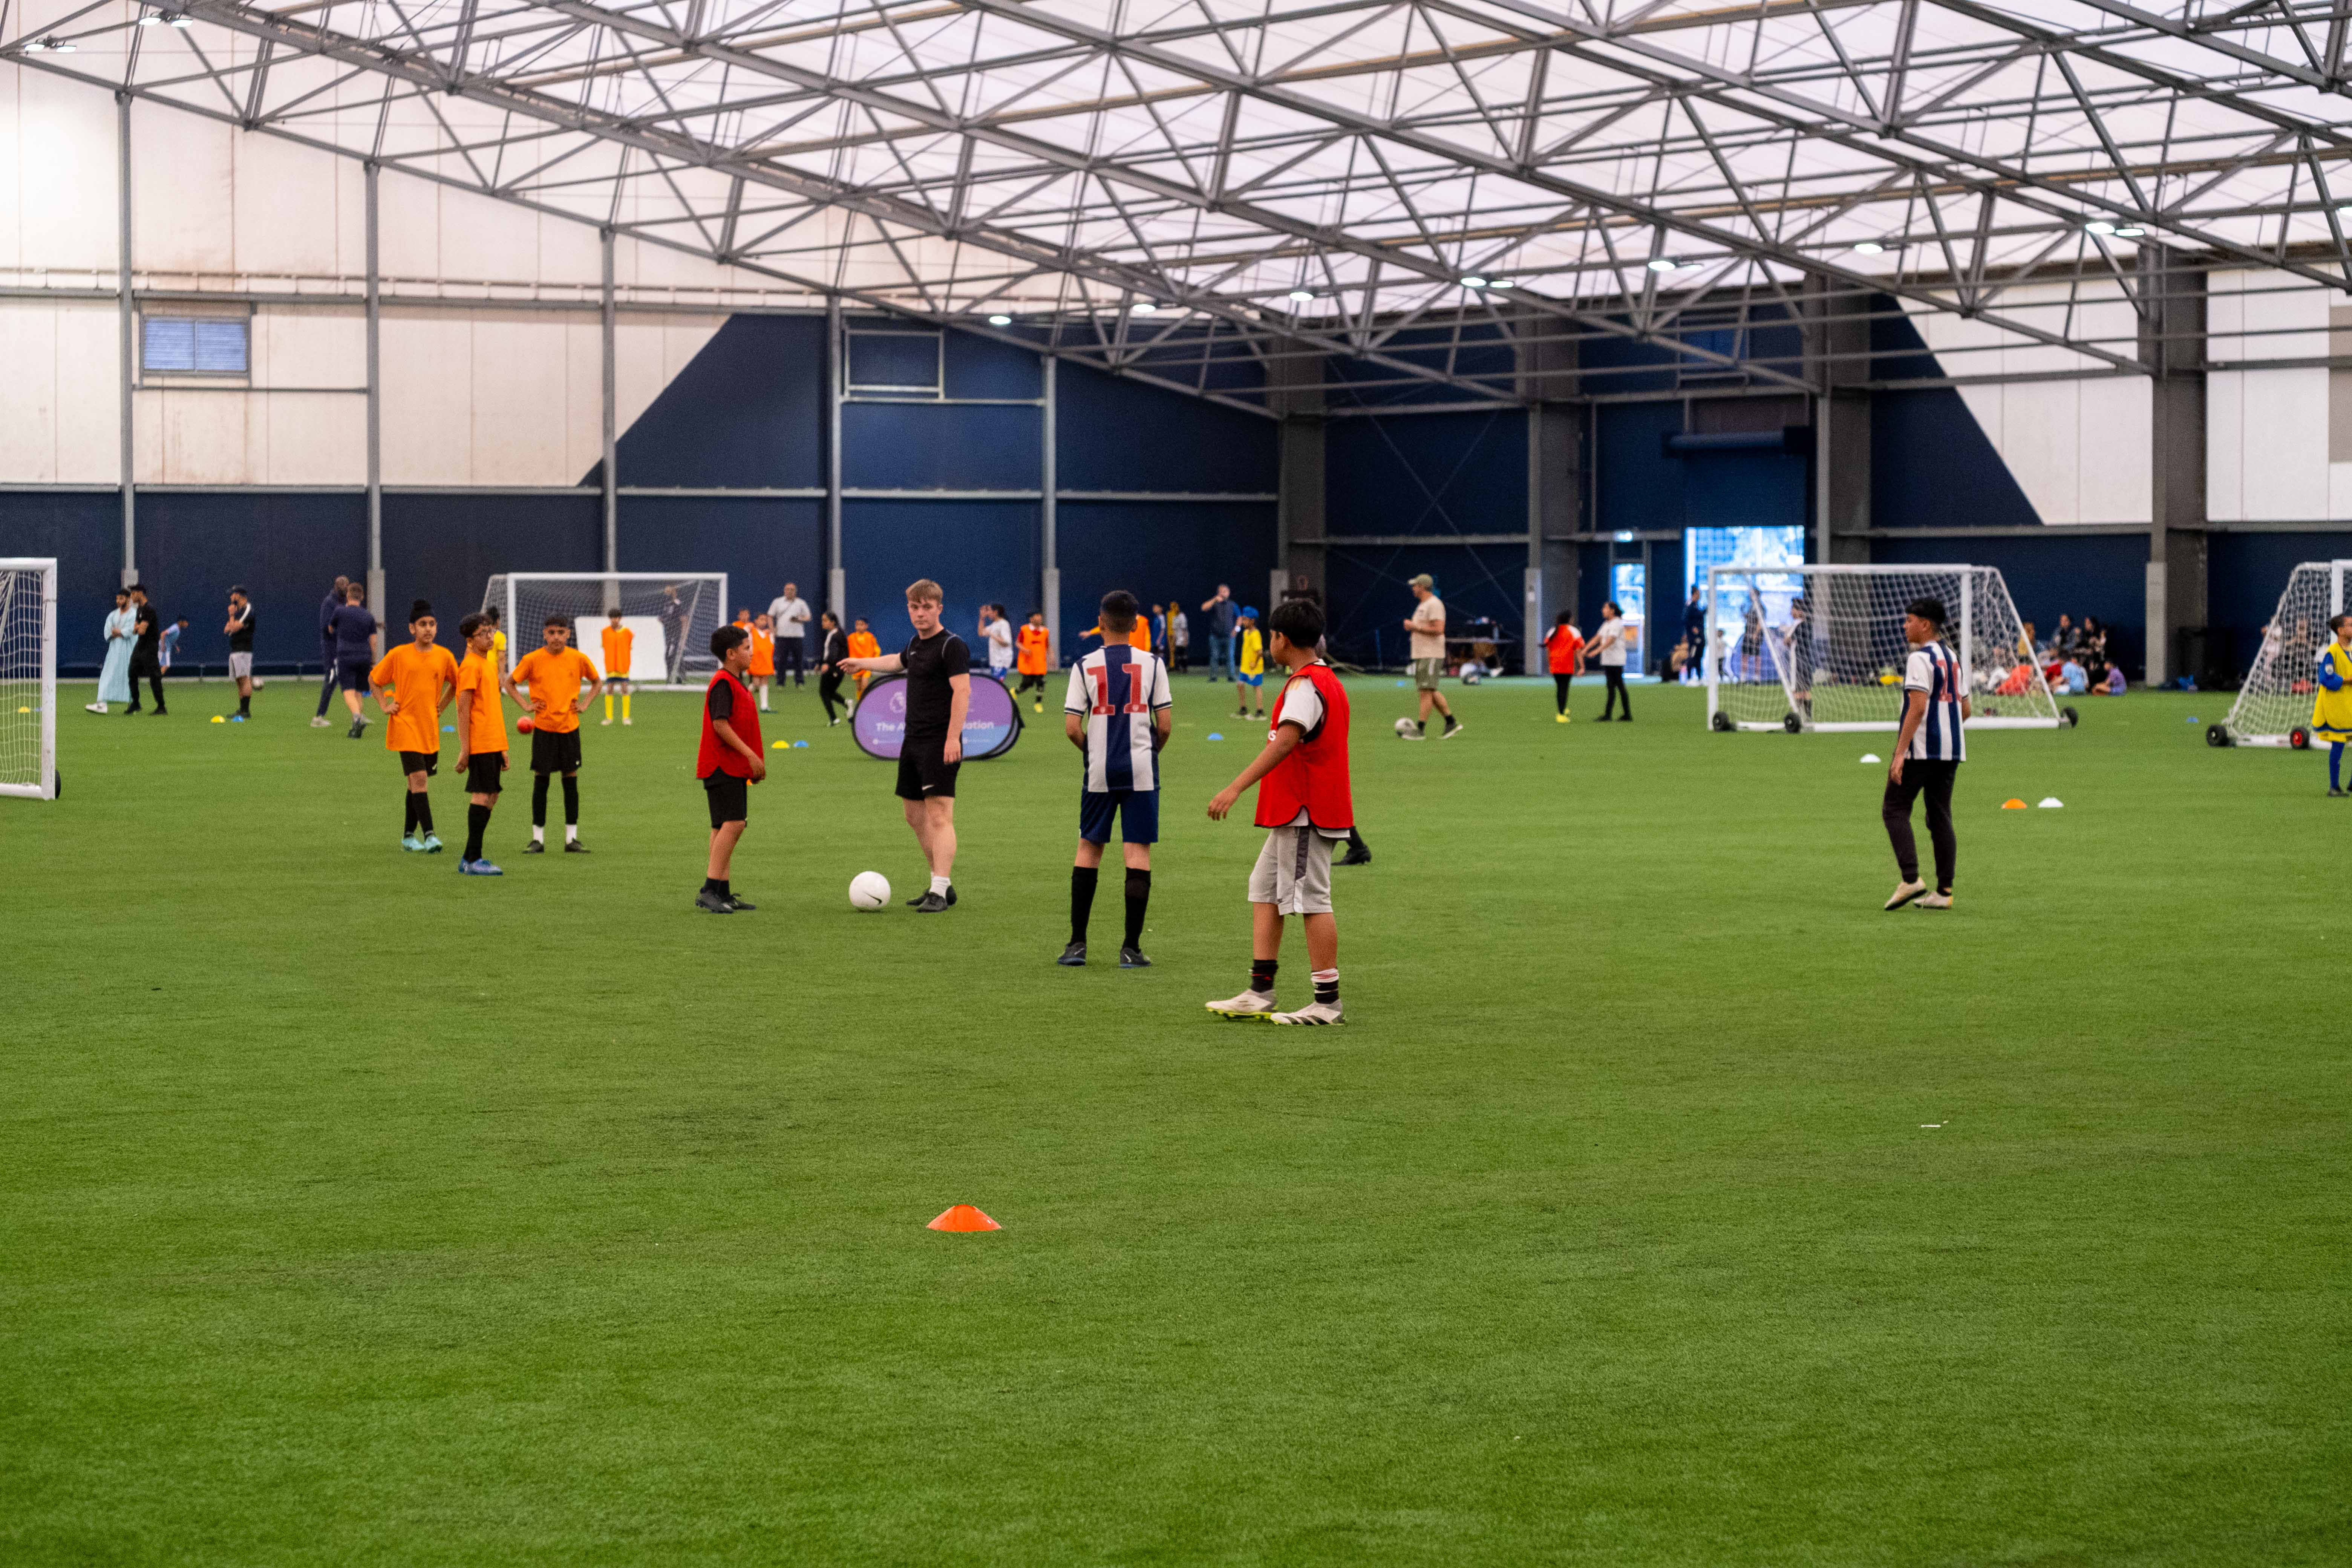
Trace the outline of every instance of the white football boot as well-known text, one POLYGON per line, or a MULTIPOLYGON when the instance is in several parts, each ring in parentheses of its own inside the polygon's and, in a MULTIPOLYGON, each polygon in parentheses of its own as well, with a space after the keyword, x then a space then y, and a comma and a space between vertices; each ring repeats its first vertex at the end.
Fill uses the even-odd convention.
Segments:
POLYGON ((1234 997, 1204 1004, 1208 1011, 1228 1017, 1245 1018, 1272 1016, 1277 1008, 1274 994, 1246 990, 1234 997))
POLYGON ((1267 1021, 1276 1025, 1337 1025, 1343 1022, 1342 1006, 1338 1003, 1324 1003, 1318 1001, 1295 1012, 1275 1014, 1267 1021))

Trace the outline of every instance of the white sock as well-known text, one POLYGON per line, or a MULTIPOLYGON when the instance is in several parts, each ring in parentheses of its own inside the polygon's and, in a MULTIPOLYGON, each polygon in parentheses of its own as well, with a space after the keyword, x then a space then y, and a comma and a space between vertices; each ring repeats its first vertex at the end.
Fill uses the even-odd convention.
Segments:
POLYGON ((769 711, 769 695, 767 689, 763 688, 760 693, 759 708, 761 711, 769 711))
POLYGON ((950 877, 935 875, 930 878, 930 892, 944 897, 950 886, 950 877))
POLYGON ((543 825, 534 825, 531 831, 533 842, 543 843, 545 830, 543 825))
POLYGON ((577 825, 568 823, 565 827, 565 843, 576 841, 577 836, 577 825))

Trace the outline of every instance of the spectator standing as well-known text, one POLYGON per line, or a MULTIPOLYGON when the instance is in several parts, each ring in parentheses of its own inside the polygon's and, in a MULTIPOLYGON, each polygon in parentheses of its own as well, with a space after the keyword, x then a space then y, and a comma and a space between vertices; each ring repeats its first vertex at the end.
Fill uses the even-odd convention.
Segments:
POLYGON ((1624 669, 1627 654, 1627 630, 1620 606, 1612 600, 1602 605, 1603 619, 1591 643, 1591 650, 1602 669, 1606 683, 1604 711, 1598 721, 1612 721, 1619 700, 1624 704, 1623 721, 1631 721, 1630 694, 1624 683, 1624 669))
POLYGON ((1705 647, 1706 613, 1703 601, 1702 586, 1695 582, 1683 613, 1683 639, 1693 658, 1705 647))
POLYGON ((1002 683, 1012 670, 1015 655, 1013 631, 1003 605, 986 605, 982 606, 980 630, 986 652, 989 673, 1002 683))
POLYGON ((317 710, 310 725, 315 728, 328 728, 326 710, 337 683, 336 639, 332 628, 333 616, 345 603, 351 578, 339 574, 334 580, 333 587, 320 605, 319 621, 323 672, 317 710))
POLYGON ((255 611, 245 588, 239 584, 230 590, 227 617, 224 629, 229 645, 229 672, 238 689, 239 706, 234 721, 244 722, 249 716, 251 700, 255 611))
POLYGON ((1234 679, 1234 643, 1241 608, 1233 597, 1228 584, 1221 583, 1213 596, 1199 606, 1207 618, 1210 651, 1208 679, 1213 682, 1221 679, 1230 682, 1234 679))
POLYGON ((845 716, 850 710, 848 701, 840 695, 845 675, 840 662, 849 657, 848 639, 834 612, 827 610, 821 615, 821 645, 818 657, 819 695, 826 715, 828 727, 840 723, 843 719, 834 711, 838 705, 845 716))
POLYGON ((810 605, 799 595, 796 584, 788 582, 768 608, 773 627, 774 660, 778 676, 788 669, 796 687, 804 686, 805 636, 811 618, 810 605))
POLYGON ((103 629, 105 650, 96 701, 86 706, 86 710, 99 714, 108 713, 110 703, 129 703, 132 695, 129 679, 130 661, 136 635, 136 618, 127 589, 118 588, 114 594, 114 607, 106 617, 103 629))
POLYGON ((347 737, 356 740, 362 737, 367 723, 362 712, 362 699, 369 688, 369 676, 377 661, 378 623, 364 604, 364 587, 359 583, 346 583, 345 604, 335 612, 329 624, 333 650, 332 662, 352 721, 347 737))
POLYGON ((1423 573, 1410 579, 1410 585, 1418 602, 1412 616, 1402 624, 1411 635, 1410 648, 1412 675, 1418 693, 1420 736, 1423 739, 1433 705, 1445 721, 1440 739, 1451 739, 1463 730, 1439 689, 1445 659, 1445 607, 1434 593, 1433 577, 1423 573))
POLYGON ((1180 604, 1172 602, 1169 605, 1174 672, 1184 672, 1189 667, 1190 631, 1189 619, 1180 604))
POLYGON ((130 671, 131 691, 129 713, 141 712, 138 686, 142 675, 148 682, 154 700, 153 715, 164 716, 167 711, 162 681, 161 646, 163 619, 144 584, 134 584, 131 590, 135 618, 135 633, 130 671))

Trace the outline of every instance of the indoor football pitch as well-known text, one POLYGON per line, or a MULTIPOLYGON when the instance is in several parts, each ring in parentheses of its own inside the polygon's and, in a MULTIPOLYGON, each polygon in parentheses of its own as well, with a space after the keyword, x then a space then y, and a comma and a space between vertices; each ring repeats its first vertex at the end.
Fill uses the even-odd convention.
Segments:
MULTIPOLYGON (((1060 969, 1078 777, 1052 707, 1007 757, 963 770, 956 910, 853 912, 845 886, 871 868, 911 897, 921 870, 883 765, 820 722, 814 689, 784 693, 767 734, 808 746, 772 754, 732 877, 755 915, 697 913, 706 831, 688 695, 640 696, 633 728, 587 729, 581 855, 527 858, 529 775, 516 773, 489 833, 500 880, 457 874, 465 809, 447 750, 434 797, 446 855, 402 854, 398 770, 379 740, 309 728, 314 686, 272 681, 240 726, 226 686, 178 686, 170 718, 90 717, 61 692, 62 801, 1 801, 0 1562, 75 1563, 2317 1564, 2352 1560, 2352 1121, 2347 1107, 2352 816, 2313 754, 2207 748, 2213 694, 2086 700, 2077 731, 1978 733, 1960 779, 1958 908, 1889 915, 1876 735, 1711 735, 1696 692, 1638 688, 1636 723, 1553 722, 1548 683, 1448 688, 1468 730, 1445 743, 1392 737, 1412 695, 1388 676, 1354 680, 1357 802, 1375 863, 1337 872, 1346 1026, 1312 1031, 1217 1021, 1201 1005, 1245 984, 1252 827, 1202 813, 1261 733, 1198 676, 1181 679, 1145 972, 1117 971, 1118 877, 1105 873, 1092 968, 1060 969), (944 1236, 924 1222, 963 1201, 1004 1228, 944 1236)), ((1296 931, 1280 994, 1307 999, 1296 931)))

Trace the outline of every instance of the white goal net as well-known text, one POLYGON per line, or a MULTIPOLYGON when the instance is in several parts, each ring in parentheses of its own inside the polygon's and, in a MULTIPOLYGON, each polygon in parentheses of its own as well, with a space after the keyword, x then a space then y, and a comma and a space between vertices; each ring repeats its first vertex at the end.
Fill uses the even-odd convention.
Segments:
POLYGON ((548 616, 559 616, 572 623, 572 645, 587 656, 604 679, 625 679, 641 687, 676 686, 698 689, 717 667, 709 647, 711 634, 729 620, 727 574, 720 573, 516 574, 490 577, 481 608, 500 610, 508 637, 509 663, 541 647, 548 616), (609 612, 617 606, 629 638, 630 666, 625 670, 606 670, 602 631, 610 624, 609 612))
POLYGON ((1946 606, 1948 639, 1968 676, 1973 727, 2059 727, 2074 721, 2053 700, 1998 568, 1968 564, 1903 566, 1805 564, 1710 567, 1706 594, 1708 721, 1717 730, 1892 731, 1898 728, 1903 702, 1901 685, 1908 650, 1903 630, 1906 605, 1921 597, 1934 597, 1946 606))
POLYGON ((2260 649, 2225 720, 2207 731, 2210 744, 2289 745, 2297 743, 2311 723, 2318 655, 2331 637, 2327 622, 2347 609, 2347 574, 2352 574, 2352 561, 2305 562, 2294 568, 2263 634, 2260 649))
POLYGON ((54 558, 0 559, 0 795, 50 800, 57 795, 56 738, 57 565, 54 558))

